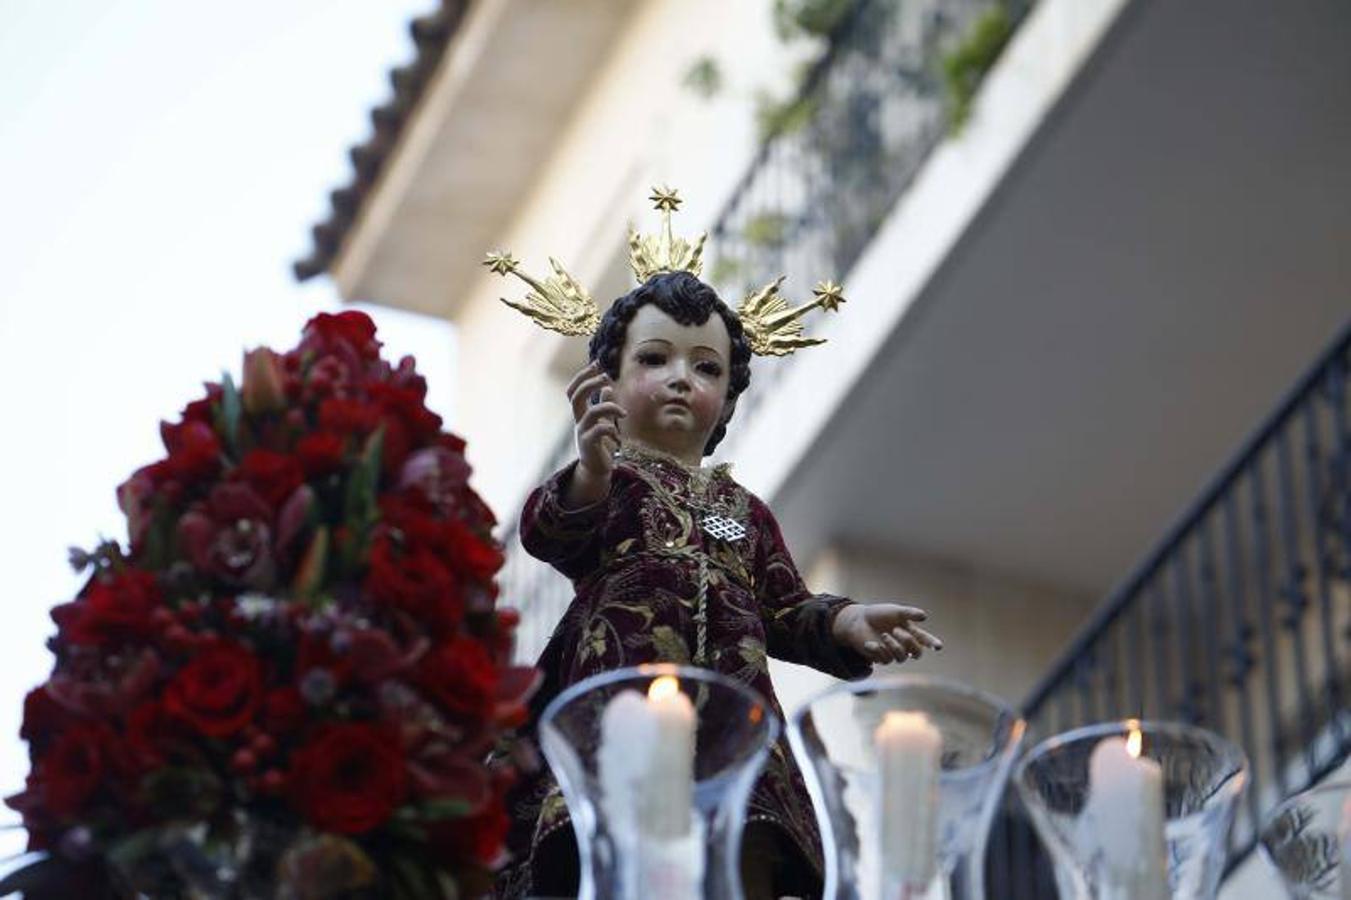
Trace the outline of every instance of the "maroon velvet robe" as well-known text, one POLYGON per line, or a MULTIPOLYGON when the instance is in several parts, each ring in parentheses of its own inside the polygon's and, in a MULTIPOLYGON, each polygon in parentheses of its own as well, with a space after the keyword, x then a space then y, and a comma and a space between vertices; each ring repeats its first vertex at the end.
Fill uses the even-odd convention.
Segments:
MULTIPOLYGON (((532 493, 522 514, 520 534, 525 549, 572 579, 577 592, 537 663, 544 674, 543 686, 533 702, 532 733, 539 713, 559 691, 595 673, 650 662, 696 664, 747 683, 783 718, 768 674, 767 655, 849 679, 868 675, 871 665, 860 655, 836 644, 830 632, 834 617, 847 599, 807 591, 768 508, 731 478, 726 467, 693 471, 671 458, 630 453, 619 460, 607 499, 588 507, 567 510, 560 501, 574 469, 567 466, 532 493), (735 542, 713 539, 699 525, 711 510, 744 525, 747 536, 735 542), (707 619, 702 642, 695 612, 702 578, 707 619)), ((575 893, 576 849, 561 792, 546 767, 518 785, 509 801, 513 828, 507 841, 514 860, 497 883, 500 897, 575 893)), ((783 737, 773 747, 748 805, 747 827, 771 827, 781 848, 775 890, 805 897, 820 893, 821 846, 808 794, 783 737)))

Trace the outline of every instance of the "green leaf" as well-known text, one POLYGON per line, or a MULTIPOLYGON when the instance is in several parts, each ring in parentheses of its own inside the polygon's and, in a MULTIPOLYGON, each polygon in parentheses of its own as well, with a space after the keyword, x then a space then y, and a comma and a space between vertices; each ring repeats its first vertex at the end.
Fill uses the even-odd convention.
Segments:
POLYGON ((162 818, 200 819, 206 817, 216 809, 222 792, 222 783, 215 774, 206 769, 179 766, 160 769, 147 776, 144 785, 151 808, 162 818))
POLYGON ((955 132, 959 132, 969 118, 975 95, 986 74, 1004 50, 1014 30, 1014 23, 1004 6, 995 6, 983 13, 971 26, 958 45, 942 59, 942 64, 951 128, 955 132))
POLYGON ((145 532, 144 553, 143 565, 153 570, 166 569, 171 564, 174 545, 176 520, 173 511, 165 499, 161 496, 156 498, 150 516, 150 522, 145 532))
POLYGON ((341 568, 348 576, 354 572, 365 555, 365 549, 371 531, 379 519, 377 500, 380 475, 383 439, 383 428, 379 428, 370 436, 359 460, 350 473, 343 504, 343 521, 351 538, 344 548, 341 568))
POLYGON ((472 807, 466 801, 450 798, 439 798, 426 801, 415 807, 418 817, 425 820, 440 820, 458 818, 462 817, 470 812, 472 807))
POLYGON ((682 79, 683 86, 702 99, 708 100, 715 96, 723 87, 723 76, 721 68, 717 60, 710 56, 704 55, 695 60, 686 71, 682 79))
POLYGON ((226 371, 222 378, 221 417, 223 434, 232 453, 238 455, 239 447, 239 429, 242 410, 241 398, 230 374, 226 371))

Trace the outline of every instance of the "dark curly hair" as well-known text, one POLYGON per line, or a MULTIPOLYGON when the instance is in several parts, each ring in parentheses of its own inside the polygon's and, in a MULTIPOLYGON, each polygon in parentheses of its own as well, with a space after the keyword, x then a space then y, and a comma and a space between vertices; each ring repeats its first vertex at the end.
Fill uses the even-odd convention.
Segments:
MULTIPOLYGON (((655 274, 642 285, 615 301, 605 314, 590 341, 589 354, 613 380, 619 377, 620 361, 628 326, 639 308, 651 303, 682 325, 703 325, 714 312, 721 316, 730 337, 729 380, 726 403, 732 403, 749 386, 751 350, 739 320, 713 289, 687 271, 655 274)), ((710 455, 726 433, 726 423, 719 423, 710 436, 703 450, 705 456, 710 455)))

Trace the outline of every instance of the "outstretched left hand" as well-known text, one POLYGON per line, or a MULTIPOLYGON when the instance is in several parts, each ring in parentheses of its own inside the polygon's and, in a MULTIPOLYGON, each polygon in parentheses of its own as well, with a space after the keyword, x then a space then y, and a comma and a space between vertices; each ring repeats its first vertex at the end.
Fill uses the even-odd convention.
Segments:
POLYGON ((851 603, 836 615, 831 632, 837 642, 854 650, 873 663, 903 662, 911 658, 920 659, 925 648, 942 650, 942 641, 916 624, 927 619, 927 612, 917 607, 888 603, 866 604, 851 603))

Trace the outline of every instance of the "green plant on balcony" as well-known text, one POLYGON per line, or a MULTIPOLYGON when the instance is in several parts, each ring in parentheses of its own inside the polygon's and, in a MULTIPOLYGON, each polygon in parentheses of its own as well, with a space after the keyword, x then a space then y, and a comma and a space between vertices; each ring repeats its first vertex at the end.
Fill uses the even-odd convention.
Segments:
POLYGON ((1002 6, 994 6, 978 17, 963 38, 942 60, 942 71, 950 126, 953 132, 959 132, 970 117, 973 100, 982 80, 1003 51, 1013 32, 1014 24, 1007 10, 1002 6))
POLYGON ((724 82, 721 66, 713 56, 704 55, 697 58, 687 69, 682 79, 682 85, 701 99, 708 100, 714 97, 722 90, 724 82))
POLYGON ((802 95, 796 92, 791 96, 779 100, 766 92, 759 92, 755 99, 755 114, 757 129, 761 142, 777 136, 797 132, 806 127, 814 118, 819 106, 819 97, 815 95, 802 95))
POLYGON ((773 7, 773 19, 776 31, 781 40, 787 41, 800 37, 829 38, 855 4, 855 0, 775 0, 773 7))
POLYGON ((774 212, 761 212, 750 218, 743 228, 742 236, 746 243, 759 248, 770 248, 784 245, 788 228, 788 217, 782 213, 774 212))
POLYGON ((743 278, 745 271, 745 266, 740 260, 727 256, 719 256, 713 262, 709 271, 709 280, 716 285, 728 285, 743 278))

